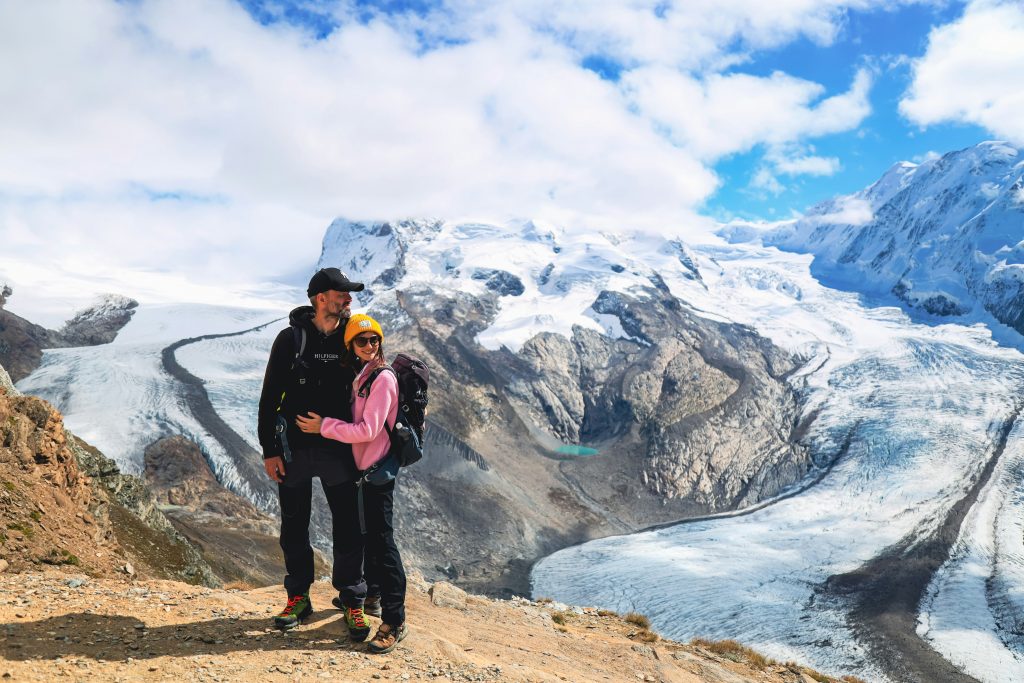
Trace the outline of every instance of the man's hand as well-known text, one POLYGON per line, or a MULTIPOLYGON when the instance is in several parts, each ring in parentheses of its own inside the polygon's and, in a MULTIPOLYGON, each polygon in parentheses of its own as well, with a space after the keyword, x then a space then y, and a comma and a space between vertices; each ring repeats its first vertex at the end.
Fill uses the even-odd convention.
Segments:
POLYGON ((264 460, 265 469, 269 477, 277 483, 282 483, 285 475, 285 469, 284 462, 282 457, 271 457, 264 460))
POLYGON ((308 412, 308 417, 304 417, 300 415, 296 415, 296 423, 300 429, 302 431, 306 433, 319 434, 321 429, 322 421, 322 417, 317 414, 312 412, 308 412))

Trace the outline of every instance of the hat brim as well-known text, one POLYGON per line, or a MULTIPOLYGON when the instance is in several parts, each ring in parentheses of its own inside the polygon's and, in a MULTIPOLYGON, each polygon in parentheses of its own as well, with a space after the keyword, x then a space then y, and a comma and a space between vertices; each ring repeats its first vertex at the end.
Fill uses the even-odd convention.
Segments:
POLYGON ((364 283, 351 282, 336 287, 332 285, 331 289, 335 289, 337 291, 354 292, 358 292, 363 291, 365 287, 364 283))

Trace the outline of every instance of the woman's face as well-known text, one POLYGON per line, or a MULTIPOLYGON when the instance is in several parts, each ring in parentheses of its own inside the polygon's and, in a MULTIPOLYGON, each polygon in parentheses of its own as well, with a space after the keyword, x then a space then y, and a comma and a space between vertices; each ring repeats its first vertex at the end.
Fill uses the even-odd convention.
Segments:
POLYGON ((355 355, 364 362, 368 362, 374 359, 377 355, 380 343, 380 337, 374 332, 365 332, 354 337, 352 343, 355 355))

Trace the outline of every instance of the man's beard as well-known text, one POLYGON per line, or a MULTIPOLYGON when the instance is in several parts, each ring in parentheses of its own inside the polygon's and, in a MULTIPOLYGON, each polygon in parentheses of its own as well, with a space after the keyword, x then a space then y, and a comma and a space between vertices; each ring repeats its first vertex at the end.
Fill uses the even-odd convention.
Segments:
POLYGON ((330 312, 330 311, 326 314, 326 318, 337 319, 341 322, 346 322, 351 315, 351 309, 350 305, 346 305, 341 307, 340 311, 336 312, 330 312))

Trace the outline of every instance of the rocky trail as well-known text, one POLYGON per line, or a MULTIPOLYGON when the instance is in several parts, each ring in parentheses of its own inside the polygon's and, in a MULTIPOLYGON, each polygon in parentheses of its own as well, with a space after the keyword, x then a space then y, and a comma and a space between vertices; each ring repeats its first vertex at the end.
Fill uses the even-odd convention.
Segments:
POLYGON ((658 640, 648 631, 614 613, 521 599, 495 600, 466 594, 447 583, 429 584, 417 575, 411 576, 408 602, 410 634, 392 654, 369 656, 363 644, 350 642, 338 611, 329 607, 333 592, 328 582, 315 583, 311 597, 318 610, 308 622, 287 634, 270 628, 270 617, 281 608, 279 586, 248 590, 216 590, 168 581, 134 581, 128 578, 93 578, 73 572, 53 571, 0 575, 0 678, 19 681, 85 680, 96 681, 289 681, 299 679, 367 680, 544 681, 630 681, 742 683, 748 681, 805 683, 834 680, 795 666, 765 662, 756 656, 658 640))

